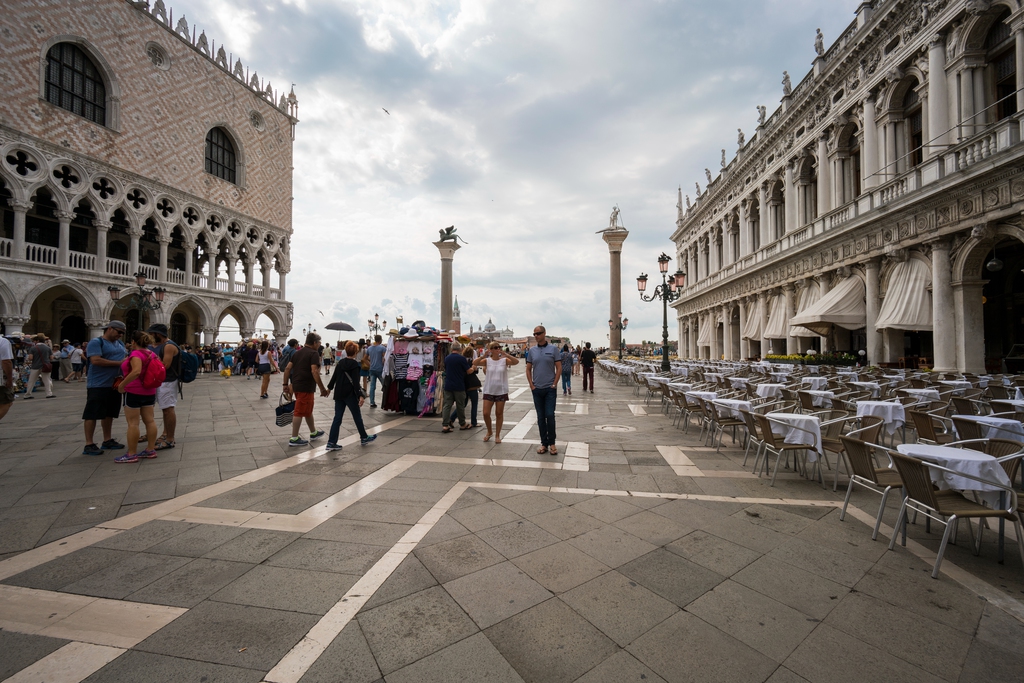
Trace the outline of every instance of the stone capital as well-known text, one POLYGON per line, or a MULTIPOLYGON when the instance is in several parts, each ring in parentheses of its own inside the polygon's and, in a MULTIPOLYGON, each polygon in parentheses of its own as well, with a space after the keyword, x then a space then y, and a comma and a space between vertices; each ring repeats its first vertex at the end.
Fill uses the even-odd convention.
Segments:
POLYGON ((449 241, 439 241, 431 243, 438 249, 442 260, 453 260, 454 253, 462 247, 457 242, 449 241))
POLYGON ((57 217, 60 222, 71 222, 74 218, 75 213, 71 211, 59 210, 56 213, 57 217))
POLYGON ((948 238, 944 237, 939 237, 934 239, 925 241, 925 244, 931 247, 933 251, 939 250, 948 252, 951 248, 951 244, 948 238))
POLYGON ((21 200, 10 198, 7 201, 9 206, 16 212, 26 212, 32 207, 33 203, 30 201, 21 200))
POLYGON ((112 226, 112 222, 108 220, 97 219, 93 221, 93 226, 99 231, 108 231, 112 226))
POLYGON ((609 252, 621 252, 623 243, 630 233, 626 230, 622 229, 620 230, 615 230, 603 231, 602 235, 602 239, 608 244, 609 252))

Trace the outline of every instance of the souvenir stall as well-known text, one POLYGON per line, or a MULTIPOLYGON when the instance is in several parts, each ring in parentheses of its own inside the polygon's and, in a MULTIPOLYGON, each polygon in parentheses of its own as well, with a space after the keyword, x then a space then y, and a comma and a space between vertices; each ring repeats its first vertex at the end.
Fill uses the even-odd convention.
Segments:
POLYGON ((452 340, 448 333, 427 326, 420 320, 411 326, 390 330, 387 340, 383 385, 383 399, 381 405, 383 410, 419 416, 434 416, 440 414, 443 400, 443 360, 450 350, 452 340))

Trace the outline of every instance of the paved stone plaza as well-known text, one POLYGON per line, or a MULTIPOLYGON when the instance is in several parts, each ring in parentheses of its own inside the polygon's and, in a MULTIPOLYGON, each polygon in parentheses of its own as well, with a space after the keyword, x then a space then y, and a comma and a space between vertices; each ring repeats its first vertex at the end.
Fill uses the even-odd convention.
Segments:
MULTIPOLYGON (((598 392, 560 399, 558 457, 536 455, 536 426, 522 372, 514 376, 506 441, 482 443, 483 429, 441 435, 439 421, 363 411, 380 438, 364 448, 347 428, 342 452, 286 448, 286 430, 273 425, 272 401, 259 401, 256 382, 205 375, 187 387, 179 412, 179 447, 132 466, 80 455, 83 386, 57 386, 58 400, 18 401, 0 426, 0 681, 294 682, 571 681, 1017 681, 1024 669, 1024 574, 1010 534, 1004 565, 996 562, 995 534, 989 533, 979 558, 963 544, 949 547, 939 581, 928 576, 940 536, 912 524, 907 549, 885 550, 897 510, 893 500, 878 542, 869 539, 878 497, 858 492, 846 522, 838 519, 843 494, 786 472, 773 488, 742 467, 743 451, 729 443, 717 454, 625 387, 598 380, 598 392)), ((328 401, 318 402, 318 426, 328 427, 328 401)))

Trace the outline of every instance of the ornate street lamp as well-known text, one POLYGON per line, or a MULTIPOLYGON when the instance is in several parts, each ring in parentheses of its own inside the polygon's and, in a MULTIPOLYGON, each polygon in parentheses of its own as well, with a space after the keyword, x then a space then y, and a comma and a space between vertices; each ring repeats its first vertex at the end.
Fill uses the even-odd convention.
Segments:
POLYGON ((618 312, 618 322, 612 319, 611 318, 608 322, 610 329, 620 331, 620 341, 618 353, 618 358, 620 362, 622 360, 623 352, 625 346, 625 342, 621 335, 621 331, 624 331, 628 325, 628 318, 623 318, 622 312, 618 312))
POLYGON ((668 342, 668 328, 667 307, 669 303, 678 299, 682 295, 681 289, 684 285, 685 276, 680 270, 671 276, 667 275, 671 258, 663 252, 658 259, 659 271, 662 277, 662 284, 657 287, 650 297, 645 295, 648 276, 644 273, 636 279, 641 300, 649 302, 659 299, 663 302, 663 324, 662 357, 661 370, 667 373, 670 369, 668 342))
POLYGON ((373 320, 369 320, 367 321, 369 332, 371 336, 382 331, 387 329, 387 320, 380 321, 379 314, 375 313, 373 320))
POLYGON ((137 290, 130 292, 130 298, 126 302, 121 302, 121 287, 114 285, 108 286, 108 292, 114 304, 114 308, 122 310, 130 310, 134 309, 137 313, 137 321, 138 329, 142 329, 144 312, 160 310, 166 291, 162 286, 151 289, 145 289, 146 275, 140 271, 134 275, 137 290))

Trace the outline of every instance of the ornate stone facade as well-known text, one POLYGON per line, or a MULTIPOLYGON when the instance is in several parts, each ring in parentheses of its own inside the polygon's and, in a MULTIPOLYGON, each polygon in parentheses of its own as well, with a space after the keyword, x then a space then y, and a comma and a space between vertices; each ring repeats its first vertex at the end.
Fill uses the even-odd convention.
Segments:
POLYGON ((274 323, 273 336, 284 339, 292 325, 292 308, 284 295, 291 235, 292 146, 298 103, 293 93, 279 94, 236 61, 232 69, 228 53, 167 9, 163 2, 43 0, 12 5, 0 16, 5 94, 0 103, 0 209, 0 317, 7 333, 43 331, 52 337, 94 334, 106 319, 122 315, 106 292, 111 283, 127 290, 136 271, 167 291, 163 306, 149 321, 168 323, 180 342, 211 342, 222 319, 230 314, 237 320, 243 337, 253 333, 257 317, 265 313, 274 323), (90 118, 51 95, 54 47, 73 45, 101 83, 101 114, 90 118), (228 139, 232 154, 221 172, 211 166, 210 135, 215 129, 228 139))
POLYGON ((981 371, 1001 352, 991 340, 986 354, 984 315, 1003 315, 983 308, 983 264, 994 246, 1009 236, 1022 241, 1021 213, 1024 208, 1024 147, 1021 143, 1024 106, 1024 10, 1018 0, 995 0, 982 4, 953 0, 878 0, 861 4, 857 18, 830 48, 814 59, 812 71, 785 96, 778 110, 762 121, 754 134, 692 205, 679 210, 673 239, 687 282, 676 308, 683 356, 737 358, 836 346, 841 350, 865 350, 870 362, 898 362, 910 345, 905 329, 876 329, 875 322, 895 263, 910 258, 925 260, 930 268, 934 334, 924 331, 916 341, 937 369, 981 371), (787 332, 785 338, 742 338, 750 316, 761 315, 763 334, 772 302, 778 301, 787 319, 797 314, 803 288, 812 287, 823 297, 838 280, 852 275, 864 280, 866 328, 820 338, 787 332))

